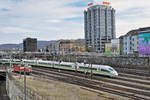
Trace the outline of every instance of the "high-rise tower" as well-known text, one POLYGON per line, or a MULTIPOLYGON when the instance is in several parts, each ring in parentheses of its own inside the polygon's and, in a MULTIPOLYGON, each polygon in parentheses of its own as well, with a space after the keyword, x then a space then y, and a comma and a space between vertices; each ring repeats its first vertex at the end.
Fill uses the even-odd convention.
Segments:
POLYGON ((84 21, 85 39, 86 49, 88 50, 89 47, 93 47, 96 51, 100 52, 104 52, 105 50, 105 43, 109 43, 111 40, 112 39, 116 38, 115 27, 115 9, 110 6, 109 7, 109 3, 103 2, 103 4, 101 5, 92 5, 92 3, 90 3, 88 8, 84 12, 84 21))

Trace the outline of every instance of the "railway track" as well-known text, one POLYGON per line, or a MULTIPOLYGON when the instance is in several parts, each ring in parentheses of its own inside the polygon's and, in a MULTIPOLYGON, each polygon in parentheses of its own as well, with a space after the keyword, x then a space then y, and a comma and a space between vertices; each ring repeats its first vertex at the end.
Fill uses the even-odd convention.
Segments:
MULTIPOLYGON (((109 81, 110 82, 110 81, 113 83, 117 81, 121 81, 122 80, 123 81, 122 84, 125 84, 125 81, 127 81, 127 82, 138 83, 141 85, 141 84, 144 84, 144 85, 150 85, 150 80, 147 79, 150 79, 147 77, 144 76, 144 77, 139 76, 139 77, 137 76, 137 78, 134 77, 134 78, 130 78, 131 76, 134 76, 129 74, 122 74, 121 76, 119 75, 119 77, 113 78, 113 79, 108 77, 106 78, 106 77, 103 77, 99 75, 94 75, 92 78, 97 80, 104 80, 104 81, 109 81), (128 75, 129 77, 126 77, 126 75, 128 75), (122 76, 122 75, 125 75, 125 76, 122 76), (140 80, 139 80, 140 79, 140 80)), ((66 74, 77 75, 81 77, 87 77, 88 78, 89 77, 90 78, 90 74, 86 75, 82 73, 76 73, 74 71, 66 71, 66 70, 61 70, 61 73, 66 73, 66 74)), ((49 67, 43 67, 46 68, 47 70, 52 70, 56 72, 58 72, 58 70, 53 68, 49 68, 49 67)), ((42 68, 42 67, 39 67, 42 68)), ((143 88, 143 87, 142 88, 143 88)))
POLYGON ((129 68, 114 68, 118 71, 117 72, 129 74, 136 75, 149 76, 150 76, 150 70, 148 69, 143 69, 145 68, 141 69, 139 69, 131 68, 133 69, 129 68))
POLYGON ((123 77, 132 78, 145 80, 149 80, 150 82, 150 75, 149 77, 140 75, 129 74, 125 73, 119 73, 119 76, 123 77))
POLYGON ((149 86, 150 82, 145 80, 143 80, 144 85, 140 86, 140 84, 143 82, 137 80, 131 79, 129 79, 133 81, 128 81, 124 79, 123 78, 124 77, 117 78, 110 78, 98 76, 93 76, 91 81, 88 75, 86 76, 82 73, 70 72, 62 70, 61 71, 56 69, 44 68, 40 69, 42 68, 33 67, 33 74, 37 74, 44 75, 48 77, 52 77, 61 81, 78 85, 83 86, 94 89, 99 90, 113 94, 118 95, 125 97, 131 98, 137 100, 150 100, 150 88, 149 86), (122 80, 120 79, 122 78, 122 80), (58 72, 59 71, 59 74, 58 72))

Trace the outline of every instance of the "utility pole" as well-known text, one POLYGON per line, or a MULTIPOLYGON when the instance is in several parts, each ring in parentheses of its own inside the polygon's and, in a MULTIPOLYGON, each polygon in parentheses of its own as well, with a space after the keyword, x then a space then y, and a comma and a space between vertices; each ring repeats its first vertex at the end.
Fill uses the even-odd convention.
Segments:
POLYGON ((75 65, 76 75, 77 73, 77 55, 76 58, 75 65))
POLYGON ((55 65, 55 55, 54 53, 53 60, 53 69, 55 65))
POLYGON ((24 100, 26 100, 26 65, 24 65, 24 100))
MULTIPOLYGON (((86 69, 86 60, 84 58, 84 66, 86 69)), ((86 78, 86 73, 87 73, 85 68, 84 71, 85 76, 86 78)))
POLYGON ((20 79, 21 77, 21 69, 20 69, 22 64, 22 60, 20 55, 22 54, 19 53, 20 64, 18 65, 19 67, 20 79))
POLYGON ((92 62, 91 64, 91 80, 92 78, 93 73, 92 68, 92 62))
POLYGON ((9 71, 11 68, 11 59, 12 61, 11 57, 11 53, 10 55, 10 64, 9 68, 10 66, 9 71))

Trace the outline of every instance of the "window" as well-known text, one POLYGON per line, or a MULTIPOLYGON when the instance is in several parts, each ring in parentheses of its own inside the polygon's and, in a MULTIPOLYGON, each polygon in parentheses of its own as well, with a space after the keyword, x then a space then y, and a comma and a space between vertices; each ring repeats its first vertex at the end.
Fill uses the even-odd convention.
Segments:
POLYGON ((115 71, 111 68, 109 68, 110 71, 115 71))
POLYGON ((105 69, 101 69, 101 71, 105 72, 109 72, 109 71, 105 69))

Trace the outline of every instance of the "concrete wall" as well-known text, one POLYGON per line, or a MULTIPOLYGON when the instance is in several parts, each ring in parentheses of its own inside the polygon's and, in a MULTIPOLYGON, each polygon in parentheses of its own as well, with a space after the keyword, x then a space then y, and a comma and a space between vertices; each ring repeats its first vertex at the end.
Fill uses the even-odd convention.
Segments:
MULTIPOLYGON (((6 79, 6 90, 8 95, 10 99, 11 100, 24 100, 24 97, 23 88, 20 83, 16 80, 15 80, 10 76, 12 75, 7 74, 6 79)), ((31 100, 28 96, 27 99, 27 100, 31 100)))
MULTIPOLYGON (((23 84, 18 81, 12 77, 13 76, 9 73, 8 72, 6 79, 6 90, 8 95, 10 99, 11 100, 24 100, 24 88, 23 84)), ((47 100, 47 99, 37 93, 38 91, 33 90, 32 88, 26 87, 26 100, 47 100)))

